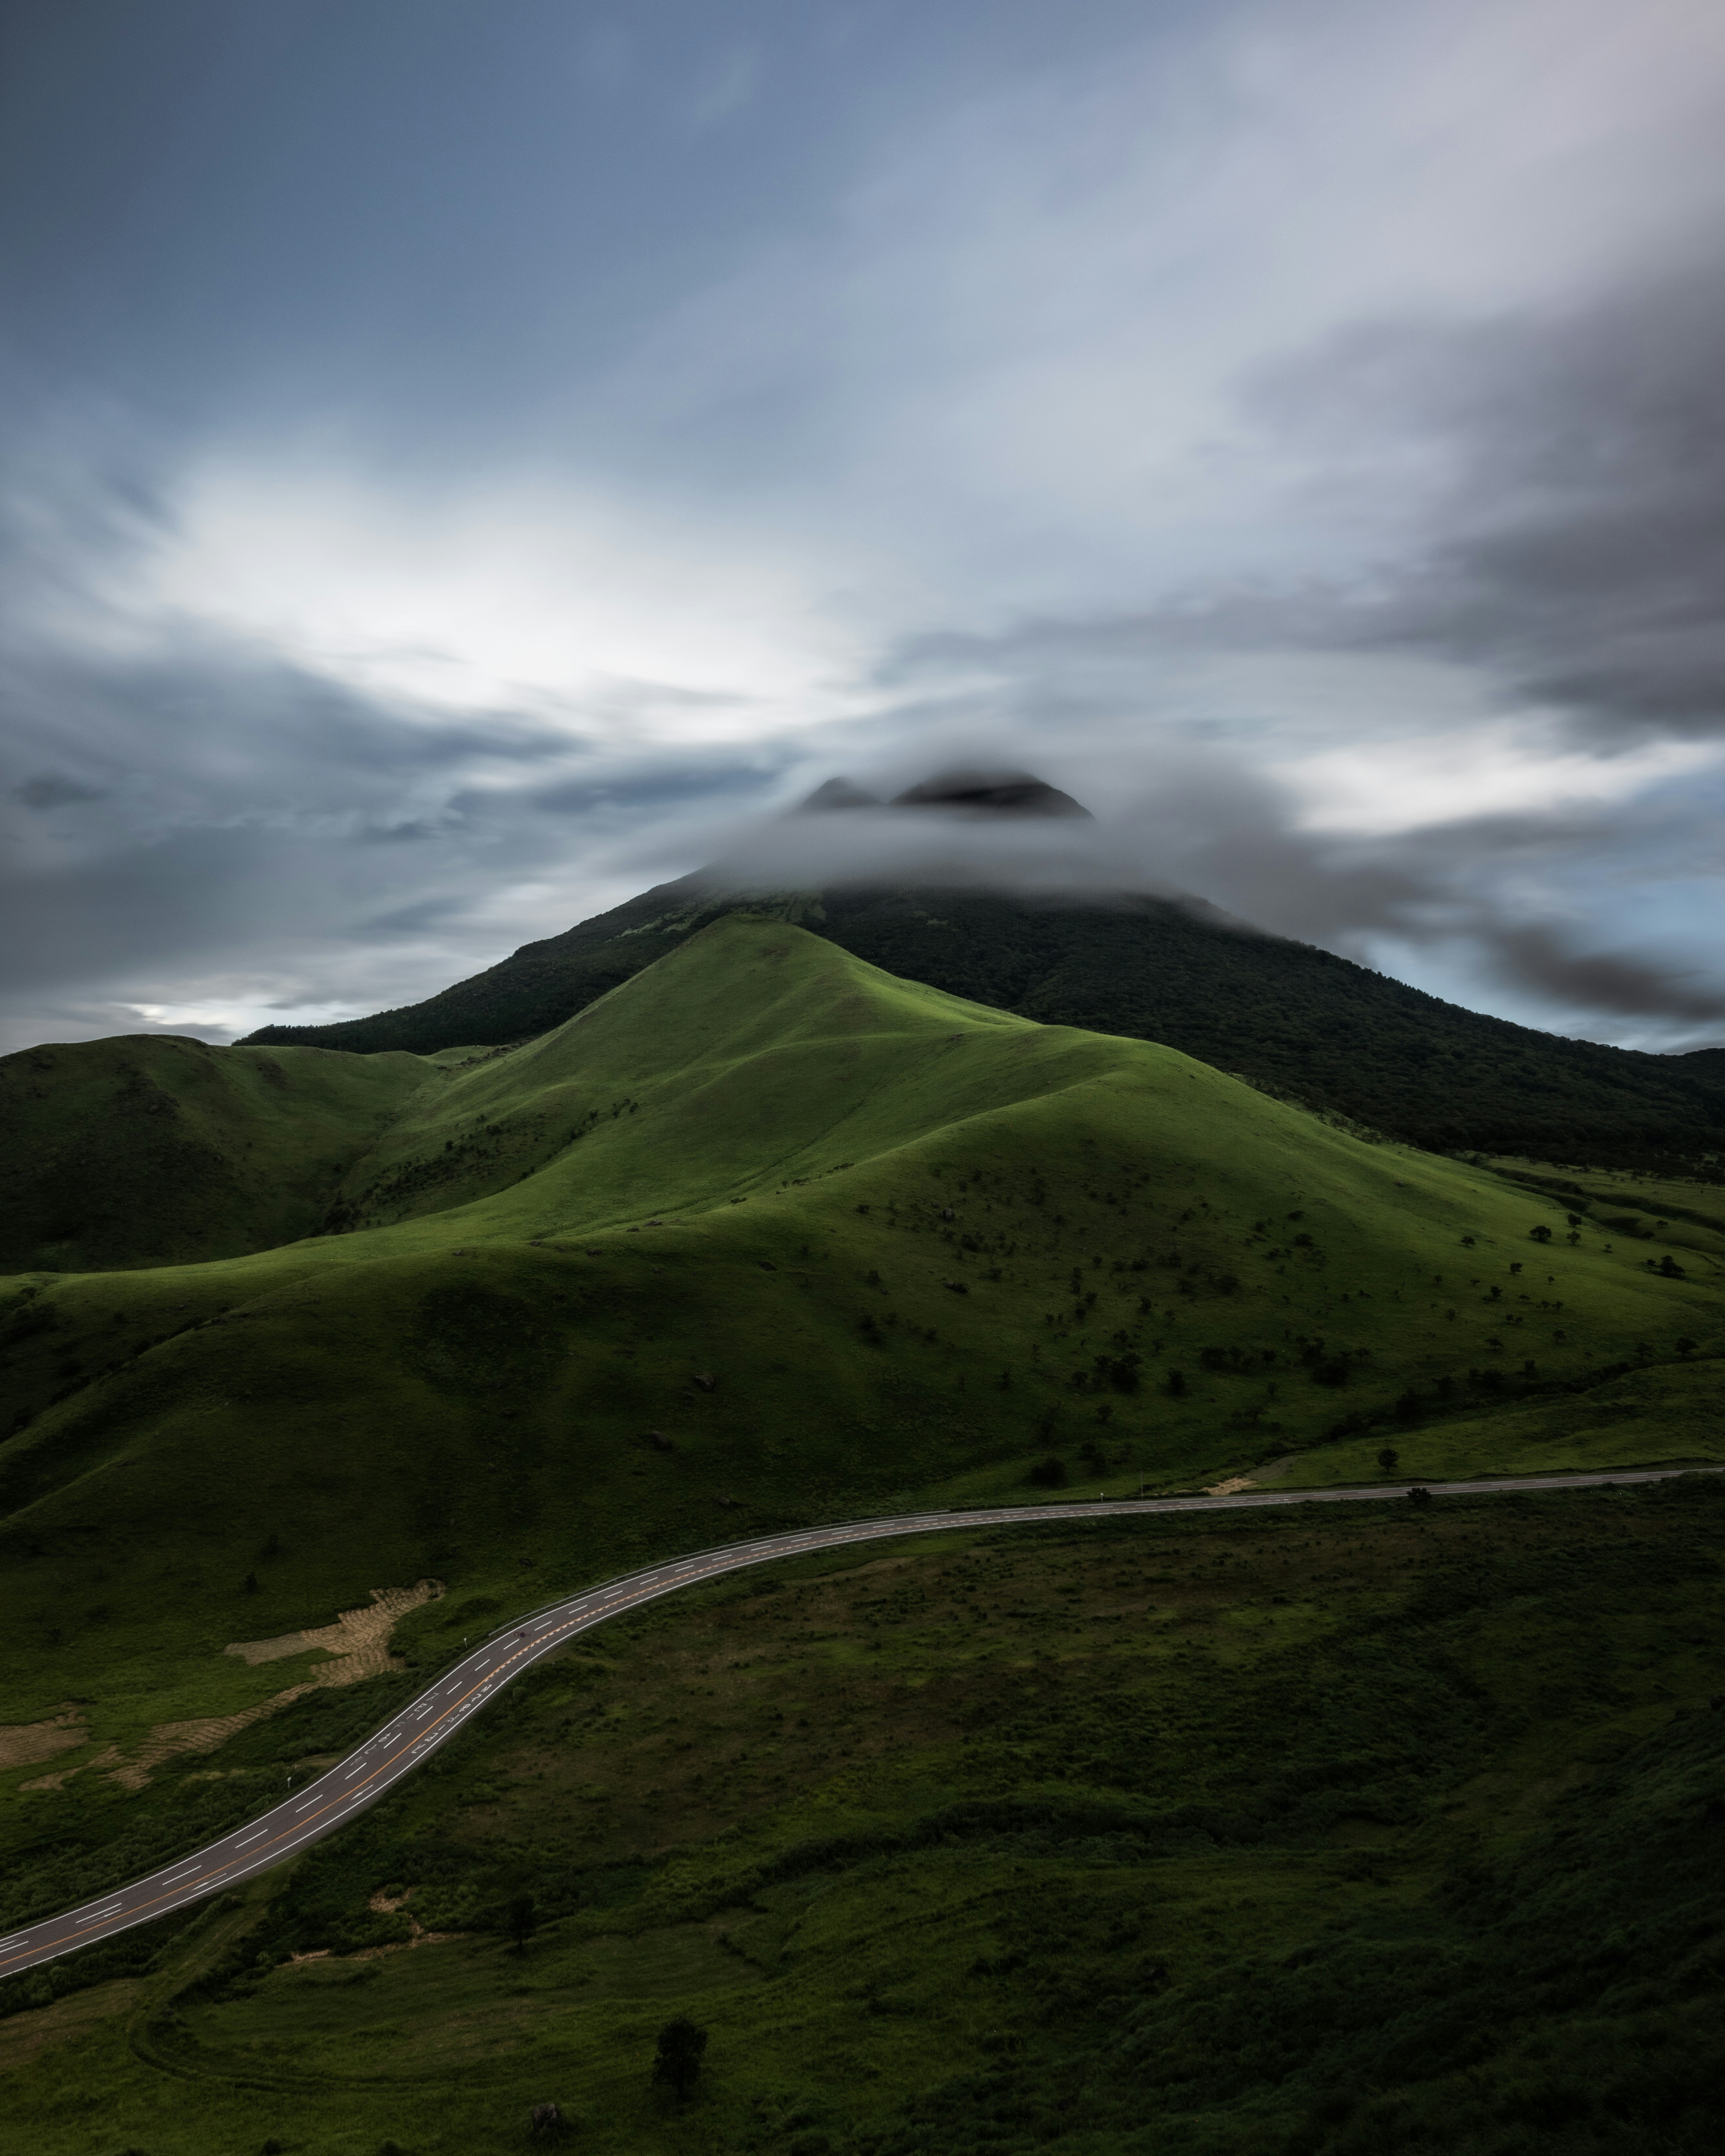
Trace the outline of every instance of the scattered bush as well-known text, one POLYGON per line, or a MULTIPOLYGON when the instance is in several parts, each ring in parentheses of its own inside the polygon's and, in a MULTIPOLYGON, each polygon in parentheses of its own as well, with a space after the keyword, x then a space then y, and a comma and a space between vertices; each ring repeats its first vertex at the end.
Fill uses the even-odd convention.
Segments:
POLYGON ((697 2081, 708 2041, 707 2033, 685 2015, 677 2016, 662 2028, 658 2036, 653 2082, 671 2085, 680 2102, 685 2099, 697 2081))

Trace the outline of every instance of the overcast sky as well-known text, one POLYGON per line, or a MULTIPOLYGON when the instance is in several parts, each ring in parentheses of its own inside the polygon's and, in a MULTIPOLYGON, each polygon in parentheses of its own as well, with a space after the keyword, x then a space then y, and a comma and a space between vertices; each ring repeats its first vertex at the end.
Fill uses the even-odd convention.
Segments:
POLYGON ((162 1028, 211 1039, 407 1003, 722 850, 775 859, 762 821, 831 774, 893 786, 961 759, 1029 767, 1091 805, 1109 876, 1180 889, 1460 1001, 1561 1032, 1665 1050, 1725 1041, 1720 837, 1725 746, 1725 10, 1706 0, 9 0, 0 28, 0 1047, 162 1028))

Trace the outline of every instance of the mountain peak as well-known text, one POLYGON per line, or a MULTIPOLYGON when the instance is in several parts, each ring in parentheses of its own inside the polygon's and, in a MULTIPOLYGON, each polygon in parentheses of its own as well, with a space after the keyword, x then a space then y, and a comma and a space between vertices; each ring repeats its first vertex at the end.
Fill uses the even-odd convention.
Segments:
POLYGON ((1072 798, 1029 773, 957 767, 942 772, 895 796, 890 803, 841 775, 827 780, 798 805, 795 814, 819 813, 868 808, 928 808, 990 815, 1091 818, 1091 813, 1072 798))
POLYGON ((883 805, 880 798, 841 776, 827 780, 798 804, 798 813, 817 813, 883 805))
POLYGON ((891 807, 932 808, 1018 816, 1091 817, 1091 813, 1073 798, 1029 773, 1019 772, 990 772, 962 769, 946 771, 896 796, 891 807))

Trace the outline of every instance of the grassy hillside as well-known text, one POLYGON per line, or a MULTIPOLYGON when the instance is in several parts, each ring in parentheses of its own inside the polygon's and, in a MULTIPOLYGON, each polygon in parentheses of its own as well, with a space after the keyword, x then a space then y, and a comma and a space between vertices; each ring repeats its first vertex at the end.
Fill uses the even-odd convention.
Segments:
MULTIPOLYGON (((1523 1153, 1549 1160, 1665 1168, 1686 1163, 1717 1177, 1725 1144, 1725 1050, 1667 1058, 1564 1039, 1463 1009, 1315 947, 1229 927, 1204 911, 1155 899, 1051 906, 972 893, 834 891, 783 902, 787 916, 893 974, 1043 1022, 1161 1042, 1222 1069, 1240 1071, 1430 1150, 1523 1153)), ((430 1053, 459 1042, 507 1043, 547 1031, 705 927, 726 907, 693 876, 651 891, 553 938, 527 945, 499 964, 418 1005, 326 1026, 264 1028, 251 1041, 430 1053)))
MULTIPOLYGON (((279 2144, 299 2156, 496 2156, 529 2146, 527 2107, 555 2099, 578 2124, 578 2148, 783 2156, 1367 2156, 1387 2149, 1490 2156, 1697 2156, 1717 2139, 1725 1924, 1717 1847, 1724 1762, 1717 1481, 1646 1491, 1123 1522, 950 1537, 786 1564, 655 1607, 544 1666, 413 1784, 350 1831, 167 1938, 137 1933, 135 1963, 90 1989, 44 1973, 0 2025, 0 2140, 52 2156, 130 2148, 172 2156, 279 2144), (685 2107, 649 2081, 655 2032, 680 2011, 710 2032, 702 2078, 685 2107), (525 1894, 538 1925, 524 1953, 510 1947, 507 1912, 525 1894)), ((298 1732, 277 1723, 234 1741, 223 1782, 179 1779, 181 1804, 277 1786, 298 1732)), ((456 1626, 440 1606, 414 1620, 428 1653, 456 1626)))
POLYGON ((955 894, 936 905, 870 894, 828 895, 826 932, 879 966, 1044 1020, 1163 1041, 1206 1062, 1270 1081, 1430 1150, 1527 1152, 1548 1159, 1638 1165, 1716 1160, 1725 1149, 1725 1089, 1713 1060, 1650 1055, 1563 1038, 1462 1009, 1312 946, 1234 930, 1198 912, 1153 902, 1126 916, 1093 907, 1043 911, 1015 901, 955 894))
MULTIPOLYGON (((347 1229, 219 1262, 11 1281, 0 1343, 19 1426, 0 1449, 0 1621, 8 1727, 71 1715, 82 1743, 56 1754, 53 1789, 34 1761, 0 1771, 0 1850, 23 1880, 36 1851, 76 1849, 80 1879, 151 1816, 151 1797, 112 1778, 161 1750, 162 1727, 220 1723, 271 1701, 295 1671, 224 1656, 225 1645, 323 1625, 380 1588, 446 1581, 449 1609, 500 1614, 651 1556, 767 1527, 916 1504, 1031 1494, 1033 1471, 1072 1488, 1189 1487, 1240 1475, 1315 1482, 1373 1473, 1386 1445, 1414 1476, 1721 1457, 1719 1231, 1676 1219, 1650 1242, 1568 1225, 1567 1202, 1461 1165, 1361 1140, 1164 1048, 1020 1021, 889 977, 788 925, 730 919, 529 1047, 426 1073, 341 1188, 347 1229)), ((15 1893, 7 1920, 54 1898, 57 1871, 15 1893)), ((347 1714, 347 1694, 291 1711, 347 1714)))
MULTIPOLYGON (((778 1525, 932 1502, 1256 1480, 1421 1476, 1722 1457, 1721 1224, 1661 1189, 1659 1211, 1365 1139, 1163 1046, 1033 1022, 893 977, 786 921, 725 918, 525 1047, 418 1057, 203 1050, 145 1065, 126 1042, 35 1072, 36 1144, 70 1146, 94 1119, 137 1194, 116 1210, 110 1270, 20 1271, 0 1286, 0 1367, 17 1418, 0 1469, 0 1929, 95 1892, 203 1840, 364 1732, 467 1635, 632 1562, 778 1525), (151 1266, 121 1231, 172 1203, 173 1156, 126 1147, 126 1061, 259 1180, 218 1183, 229 1255, 151 1266), (357 1683, 287 1692, 343 1670, 290 1636, 421 1580, 439 1584, 357 1683), (289 1189, 328 1230, 259 1250, 289 1189)), ((1450 1975, 1405 1997, 1409 2118, 1459 2117, 1456 2074, 1503 2151, 1599 2037, 1581 1990, 1536 1979, 1540 1955, 1575 1958, 1574 1866, 1645 1913, 1624 1967, 1648 2041, 1693 2049, 1684 1819, 1714 1754, 1657 1724, 1702 1679, 1673 1628, 1706 1624, 1706 1512, 1651 1497, 1489 1517, 1176 1526, 791 1568, 783 1595, 734 1587, 560 1662, 388 1809, 247 1897, 0 1989, 0 2119, 20 2145, 195 2150, 276 2137, 310 2151, 517 2146, 525 2102, 554 2093, 619 2150, 664 2140, 789 2156, 983 2146, 1001 2121, 1046 2140, 1088 2120, 1110 2147, 1155 2120, 1158 2148, 1353 2149, 1402 2128, 1367 2059, 1385 1969, 1425 1953, 1450 1975), (715 2027, 711 2107, 663 2118, 640 2090, 639 2048, 683 2005, 715 2027), (1444 1999, 1457 1983, 1538 1994, 1491 2060, 1462 2054, 1444 1999), (1551 1813, 1579 1745, 1612 1799, 1609 1821, 1551 1813), (495 1929, 517 1892, 541 1906, 546 1936, 517 1962, 495 1929), (1300 2030, 1307 1964, 1324 1971, 1328 2052, 1300 2030), (415 1953, 352 1961, 418 1926, 465 1936, 415 1953), (1283 2048, 1241 2034, 1235 1999, 1283 2048)), ((1665 2075, 1661 2118, 1687 2134, 1687 2082, 1665 2075)))
POLYGON ((189 1039, 137 1036, 35 1049, 0 1058, 0 1274, 41 1268, 64 1273, 198 1262, 270 1247, 317 1231, 345 1173, 412 1095, 434 1081, 436 1066, 401 1054, 356 1057, 313 1048, 218 1050, 189 1039))

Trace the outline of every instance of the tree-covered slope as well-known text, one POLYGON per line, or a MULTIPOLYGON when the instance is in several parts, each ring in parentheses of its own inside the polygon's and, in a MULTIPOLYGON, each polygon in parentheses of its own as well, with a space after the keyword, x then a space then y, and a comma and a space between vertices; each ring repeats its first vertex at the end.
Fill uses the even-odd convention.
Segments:
MULTIPOLYGON (((1158 899, 1053 906, 973 893, 851 891, 778 902, 790 919, 893 973, 1040 1021, 1164 1043, 1218 1067, 1246 1074, 1435 1151, 1481 1151, 1607 1165, 1704 1165, 1725 1148, 1725 1081, 1717 1050, 1671 1058, 1561 1038, 1459 1008, 1313 947, 1243 930, 1199 910, 1158 899)), ((690 877, 536 944, 420 1005, 326 1027, 264 1029, 251 1041, 432 1053, 459 1041, 515 1042, 548 1029, 699 930, 728 906, 690 877)))

